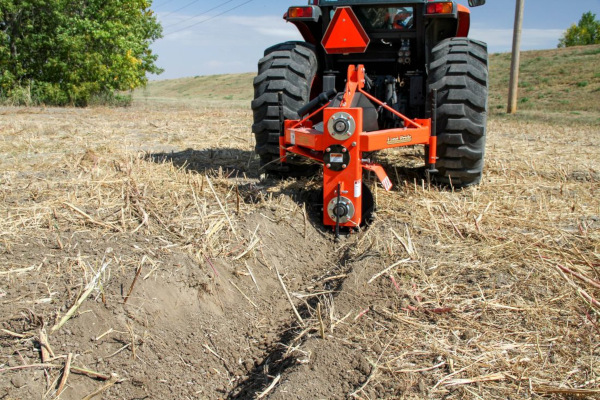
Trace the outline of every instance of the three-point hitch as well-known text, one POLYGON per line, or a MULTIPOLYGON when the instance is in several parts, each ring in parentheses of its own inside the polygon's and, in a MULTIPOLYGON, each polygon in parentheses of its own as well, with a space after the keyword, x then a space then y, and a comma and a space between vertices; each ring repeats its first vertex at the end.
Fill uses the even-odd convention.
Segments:
MULTIPOLYGON (((364 196, 371 196, 363 182, 363 170, 374 172, 387 192, 392 188, 392 184, 383 167, 363 158, 363 154, 384 149, 422 144, 429 147, 429 155, 428 164, 431 172, 435 172, 437 144, 435 130, 435 105, 430 119, 410 119, 368 93, 364 90, 367 80, 364 65, 348 66, 347 82, 344 93, 336 96, 335 90, 324 93, 298 112, 300 116, 307 115, 299 120, 283 120, 282 104, 280 104, 281 131, 279 140, 281 161, 285 163, 288 152, 315 160, 323 165, 323 223, 334 228, 338 236, 340 227, 357 228, 364 222, 364 196), (362 96, 393 114, 403 121, 403 127, 383 130, 364 131, 364 108, 355 106, 357 97, 362 96), (311 120, 318 116, 322 123, 314 124, 311 120)), ((373 202, 369 199, 366 203, 373 202)))

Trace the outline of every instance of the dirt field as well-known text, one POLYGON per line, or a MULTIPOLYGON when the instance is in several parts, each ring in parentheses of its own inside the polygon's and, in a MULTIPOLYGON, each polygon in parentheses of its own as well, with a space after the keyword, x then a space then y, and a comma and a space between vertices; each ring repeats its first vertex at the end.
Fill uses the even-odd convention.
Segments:
POLYGON ((388 194, 372 185, 379 209, 372 227, 334 243, 332 233, 321 226, 318 210, 310 206, 320 181, 281 181, 258 178, 248 102, 235 100, 187 103, 139 101, 127 109, 0 108, 0 399, 118 399, 494 399, 597 398, 600 394, 600 250, 600 198, 599 115, 589 111, 584 123, 574 114, 556 124, 557 116, 533 112, 518 117, 492 116, 490 123, 483 185, 456 193, 421 181, 421 149, 393 151, 380 155, 396 187, 388 194))

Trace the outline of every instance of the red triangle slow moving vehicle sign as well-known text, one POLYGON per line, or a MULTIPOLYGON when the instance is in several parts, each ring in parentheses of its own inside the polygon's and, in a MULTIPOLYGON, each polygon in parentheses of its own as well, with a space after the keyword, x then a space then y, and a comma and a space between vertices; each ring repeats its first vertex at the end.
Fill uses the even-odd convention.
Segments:
POLYGON ((328 54, 364 53, 370 43, 370 39, 353 11, 350 7, 338 7, 329 25, 321 43, 328 54))

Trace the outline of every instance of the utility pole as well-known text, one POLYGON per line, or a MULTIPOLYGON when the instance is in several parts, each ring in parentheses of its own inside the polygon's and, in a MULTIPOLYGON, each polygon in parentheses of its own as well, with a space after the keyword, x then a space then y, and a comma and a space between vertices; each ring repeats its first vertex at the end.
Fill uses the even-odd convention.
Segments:
POLYGON ((510 78, 509 89, 509 95, 507 113, 514 114, 517 110, 518 81, 519 79, 520 53, 521 38, 523 17, 524 4, 525 0, 516 0, 515 22, 514 24, 513 41, 510 78))

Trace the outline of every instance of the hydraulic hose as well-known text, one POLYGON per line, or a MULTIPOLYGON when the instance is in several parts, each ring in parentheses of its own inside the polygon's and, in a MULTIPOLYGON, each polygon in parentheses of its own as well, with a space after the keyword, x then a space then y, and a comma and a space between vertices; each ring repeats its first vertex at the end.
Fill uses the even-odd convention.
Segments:
POLYGON ((298 111, 298 115, 301 117, 309 113, 316 108, 325 105, 329 100, 338 93, 335 89, 331 89, 327 91, 320 94, 301 108, 298 111))

